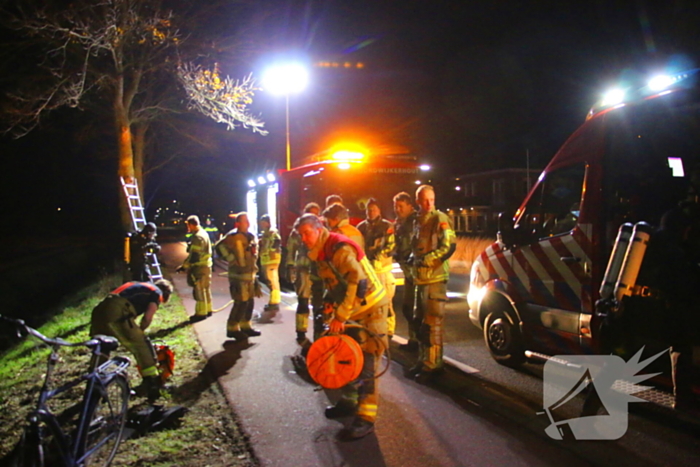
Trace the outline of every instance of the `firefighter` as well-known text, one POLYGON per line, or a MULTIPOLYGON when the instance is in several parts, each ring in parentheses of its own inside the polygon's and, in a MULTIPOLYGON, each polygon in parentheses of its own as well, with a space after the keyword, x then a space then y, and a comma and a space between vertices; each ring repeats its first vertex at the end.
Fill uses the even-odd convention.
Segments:
POLYGON ((261 332, 253 328, 251 324, 254 308, 254 297, 260 295, 256 289, 257 259, 257 244, 256 237, 249 231, 250 223, 246 212, 239 212, 235 218, 235 229, 227 233, 216 245, 216 250, 228 263, 228 274, 230 295, 234 302, 227 323, 227 337, 240 341, 245 341, 249 337, 261 336, 261 332))
POLYGON ((209 237, 206 232, 201 226, 198 216, 192 215, 187 218, 186 223, 190 237, 189 244, 187 249, 188 255, 182 266, 177 269, 178 272, 182 271, 186 271, 187 275, 187 282, 193 289, 193 295, 196 302, 194 315, 190 317, 190 322, 195 323, 203 320, 212 315, 212 295, 211 291, 212 255, 212 246, 209 237))
POLYGON ((277 230, 271 228, 270 215, 266 214, 260 217, 259 224, 260 232, 259 236, 260 262, 264 276, 268 282, 270 289, 269 304, 264 306, 264 310, 273 312, 278 311, 281 298, 279 275, 279 266, 281 262, 281 238, 277 230))
POLYGON ((343 200, 341 196, 337 194, 331 194, 326 197, 325 202, 325 207, 327 208, 333 205, 334 204, 339 204, 343 205, 343 200))
POLYGON ((207 217, 205 221, 204 229, 209 237, 212 245, 213 245, 219 240, 220 234, 219 230, 216 226, 211 218, 207 217))
POLYGON ((324 301, 331 317, 329 321, 329 332, 333 334, 346 333, 359 343, 364 357, 364 364, 359 377, 346 391, 346 396, 335 405, 327 408, 325 414, 328 419, 354 415, 353 423, 340 433, 341 439, 359 439, 373 431, 379 399, 377 375, 383 353, 387 346, 387 325, 388 299, 385 291, 361 247, 343 234, 329 232, 318 217, 312 214, 305 214, 296 221, 294 226, 309 251, 309 258, 318 263, 319 272, 326 290, 324 301), (345 327, 348 319, 356 322, 363 328, 345 327))
POLYGON ((130 258, 129 267, 132 280, 145 282, 150 280, 150 270, 148 256, 150 254, 157 254, 160 250, 160 246, 155 241, 157 227, 153 222, 149 222, 144 226, 140 232, 134 232, 130 234, 130 258))
POLYGON ((395 248, 395 240, 394 227, 390 221, 382 218, 381 209, 376 199, 370 198, 366 204, 366 219, 356 226, 363 236, 367 258, 374 268, 380 281, 386 290, 389 302, 388 321, 388 336, 390 340, 394 333, 396 325, 396 319, 393 307, 393 299, 396 289, 396 281, 392 272, 393 264, 393 255, 395 248))
MULTIPOLYGON (((287 242, 286 268, 288 280, 294 284, 297 295, 296 328, 297 342, 303 347, 308 347, 310 343, 306 336, 308 327, 309 313, 309 301, 311 300, 314 322, 314 339, 318 338, 323 331, 323 284, 318 276, 317 266, 308 257, 308 251, 296 230, 292 229, 287 242)), ((304 214, 309 213, 320 216, 320 206, 313 202, 307 204, 304 208, 304 214)))
POLYGON ((400 191, 393 199, 396 218, 394 226, 395 231, 396 247, 394 257, 401 267, 404 277, 404 282, 402 308, 402 313, 408 324, 408 330, 409 338, 407 343, 399 345, 400 349, 412 352, 418 351, 417 328, 414 318, 415 296, 415 286, 412 268, 408 261, 411 255, 411 240, 416 214, 410 194, 400 191))
POLYGON ((364 238, 357 228, 350 224, 347 208, 339 203, 334 203, 328 207, 323 211, 322 215, 326 222, 328 229, 332 232, 341 234, 349 238, 358 244, 364 250, 364 238))
POLYGON ((99 304, 92 310, 90 335, 94 336, 100 334, 114 337, 134 355, 140 370, 140 374, 143 380, 141 385, 135 389, 138 394, 144 394, 152 401, 160 397, 161 379, 158 373, 156 356, 153 346, 144 333, 151 323, 155 314, 161 303, 167 303, 173 291, 173 287, 171 283, 163 278, 154 283, 146 282, 128 282, 113 291, 99 304), (140 323, 136 323, 137 316, 141 316, 140 323))
POLYGON ((417 302, 414 318, 419 325, 417 336, 419 344, 419 356, 417 364, 406 371, 406 376, 414 378, 419 382, 424 383, 443 370, 444 305, 447 300, 447 283, 449 276, 448 259, 456 249, 456 238, 447 215, 435 209, 435 193, 433 187, 428 185, 421 185, 416 192, 416 199, 419 209, 412 235, 412 263, 414 280, 417 288, 416 293, 417 302))

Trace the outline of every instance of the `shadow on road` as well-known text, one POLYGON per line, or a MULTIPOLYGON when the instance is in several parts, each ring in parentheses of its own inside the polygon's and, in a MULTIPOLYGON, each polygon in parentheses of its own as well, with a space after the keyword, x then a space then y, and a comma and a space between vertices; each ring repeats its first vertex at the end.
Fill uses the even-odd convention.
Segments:
POLYGON ((217 381, 218 378, 226 374, 236 363, 241 357, 244 350, 248 349, 254 345, 248 342, 227 341, 223 344, 224 350, 211 356, 208 360, 207 363, 196 377, 184 383, 173 391, 173 397, 176 402, 180 402, 196 400, 201 394, 217 381))

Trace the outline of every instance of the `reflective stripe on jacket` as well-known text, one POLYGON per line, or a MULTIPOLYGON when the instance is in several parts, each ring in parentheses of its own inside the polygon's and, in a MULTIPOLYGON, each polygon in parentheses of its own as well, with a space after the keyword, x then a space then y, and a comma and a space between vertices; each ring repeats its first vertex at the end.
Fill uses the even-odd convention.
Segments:
POLYGON ((456 236, 447 215, 439 211, 435 210, 424 214, 419 214, 416 219, 412 240, 414 260, 413 267, 415 281, 417 285, 447 281, 449 277, 449 266, 447 261, 454 251, 456 244, 456 236))
POLYGON ((365 251, 369 260, 377 273, 385 273, 392 270, 393 258, 392 256, 395 248, 395 242, 394 227, 390 221, 377 217, 374 221, 367 219, 358 224, 357 228, 363 236, 365 245, 365 251))
POLYGON ((319 274, 323 280, 329 296, 336 307, 334 314, 336 319, 344 322, 350 319, 359 319, 373 307, 387 301, 386 291, 379 281, 376 273, 359 246, 355 242, 340 234, 328 232, 324 227, 316 245, 309 252, 310 260, 317 261, 319 268, 319 274))
POLYGON ((208 235, 200 225, 190 238, 190 243, 188 247, 188 256, 184 263, 185 268, 196 266, 206 266, 210 267, 213 265, 212 254, 212 247, 210 239, 208 235))
POLYGON ((240 232, 233 230, 225 235, 216 245, 217 252, 228 262, 228 274, 229 280, 235 280, 250 281, 254 280, 257 269, 257 241, 254 235, 248 232, 240 232))
POLYGON ((259 243, 260 253, 259 251, 261 265, 265 266, 270 265, 278 265, 281 261, 281 238, 277 230, 273 229, 269 229, 260 234, 259 243))

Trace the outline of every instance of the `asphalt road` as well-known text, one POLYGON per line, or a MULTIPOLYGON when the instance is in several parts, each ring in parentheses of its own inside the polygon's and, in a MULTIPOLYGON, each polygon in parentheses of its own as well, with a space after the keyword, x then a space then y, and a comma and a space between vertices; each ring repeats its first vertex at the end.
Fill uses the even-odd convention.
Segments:
MULTIPOLYGON (((263 334, 244 345, 225 339, 225 323, 230 307, 194 326, 209 361, 208 369, 217 376, 258 457, 264 466, 353 466, 570 465, 608 465, 637 467, 647 465, 700 465, 700 454, 696 426, 679 420, 630 415, 628 432, 617 441, 553 441, 543 432, 549 421, 537 412, 542 410, 541 366, 529 365, 520 372, 496 365, 484 349, 481 331, 469 324, 464 300, 457 295, 448 303, 446 355, 468 372, 452 369, 434 385, 422 386, 402 376, 402 365, 411 363, 410 356, 401 353, 394 342, 389 370, 380 380, 381 401, 375 434, 351 443, 337 441, 335 436, 342 424, 323 418, 323 408, 337 395, 320 390, 296 373, 290 358, 298 352, 294 330, 295 296, 284 293, 282 310, 268 322, 256 324, 263 334)), ((184 259, 184 244, 172 243, 163 246, 163 261, 170 272, 184 259)), ((229 301, 227 280, 218 269, 213 280, 214 308, 221 307, 229 301)), ((176 287, 188 310, 193 311, 194 303, 183 275, 174 275, 176 287)), ((256 310, 262 310, 265 300, 257 299, 256 310)), ((400 318, 397 333, 401 336, 403 324, 400 318)))

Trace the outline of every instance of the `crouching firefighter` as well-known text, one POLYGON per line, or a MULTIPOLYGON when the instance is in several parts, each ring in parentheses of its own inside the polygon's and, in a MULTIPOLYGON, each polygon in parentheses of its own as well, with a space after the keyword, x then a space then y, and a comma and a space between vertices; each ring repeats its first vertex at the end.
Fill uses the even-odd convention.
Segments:
POLYGON ((145 282, 128 282, 114 290, 99 304, 92 310, 90 335, 94 336, 100 334, 114 337, 133 354, 137 362, 143 380, 141 385, 134 390, 139 394, 147 396, 150 401, 159 399, 162 380, 158 372, 156 354, 153 346, 145 333, 161 303, 167 303, 173 290, 172 284, 163 278, 154 283, 145 282), (136 323, 137 316, 141 316, 140 323, 136 323))
POLYGON ((329 329, 330 334, 345 333, 357 341, 363 352, 364 364, 358 379, 345 388, 345 396, 336 405, 327 408, 325 414, 328 419, 352 415, 355 417, 350 427, 341 431, 341 439, 357 439, 365 436, 374 430, 379 398, 377 376, 382 355, 388 344, 387 331, 388 297, 360 245, 341 234, 329 232, 314 214, 305 214, 296 221, 294 227, 309 250, 308 257, 317 263, 319 274, 326 290, 326 308, 330 314, 329 329), (348 319, 358 323, 361 327, 345 327, 348 319))

